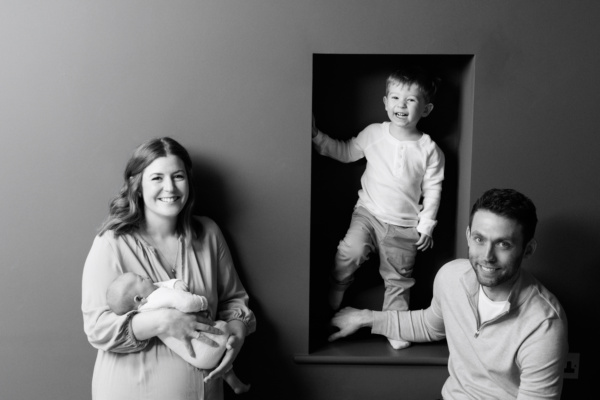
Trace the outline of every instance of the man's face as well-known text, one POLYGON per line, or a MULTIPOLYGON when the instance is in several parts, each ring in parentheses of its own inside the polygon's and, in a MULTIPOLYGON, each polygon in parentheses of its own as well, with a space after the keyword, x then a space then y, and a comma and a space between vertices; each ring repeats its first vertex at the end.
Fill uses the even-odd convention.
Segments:
POLYGON ((474 213, 470 228, 467 228, 467 237, 469 249, 469 259, 479 282, 492 300, 506 300, 519 271, 522 259, 532 254, 536 243, 532 240, 529 244, 524 243, 522 228, 516 221, 496 214, 486 210, 479 210, 474 213))

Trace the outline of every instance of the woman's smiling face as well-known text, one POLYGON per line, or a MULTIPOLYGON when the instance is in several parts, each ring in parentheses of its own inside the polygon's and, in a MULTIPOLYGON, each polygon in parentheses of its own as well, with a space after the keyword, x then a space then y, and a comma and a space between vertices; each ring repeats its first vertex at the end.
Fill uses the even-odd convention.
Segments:
POLYGON ((184 163, 179 157, 172 155, 158 158, 145 168, 142 174, 142 192, 146 220, 156 218, 176 218, 185 205, 189 194, 189 185, 184 163))

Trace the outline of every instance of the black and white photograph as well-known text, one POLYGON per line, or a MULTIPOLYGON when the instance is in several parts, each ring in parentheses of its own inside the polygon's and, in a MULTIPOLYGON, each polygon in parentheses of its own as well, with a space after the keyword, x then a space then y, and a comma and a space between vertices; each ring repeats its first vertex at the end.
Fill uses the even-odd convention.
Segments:
POLYGON ((0 185, 4 190, 0 215, 0 400, 365 400, 592 400, 600 355, 594 321, 600 307, 595 285, 600 275, 600 111, 599 1, 547 0, 0 0, 0 185))

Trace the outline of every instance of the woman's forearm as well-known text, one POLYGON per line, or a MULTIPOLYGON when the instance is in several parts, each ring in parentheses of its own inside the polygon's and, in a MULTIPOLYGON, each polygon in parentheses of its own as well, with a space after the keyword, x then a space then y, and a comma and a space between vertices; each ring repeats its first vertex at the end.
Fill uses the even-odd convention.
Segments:
POLYGON ((214 322, 196 313, 184 313, 172 308, 164 308, 139 313, 134 316, 132 320, 132 326, 133 332, 137 340, 146 340, 156 336, 163 335, 171 336, 181 340, 185 340, 189 341, 193 338, 197 338, 198 332, 205 332, 217 334, 223 333, 214 327, 214 322))
POLYGON ((133 333, 138 341, 146 340, 164 333, 167 331, 167 326, 166 309, 159 309, 155 310, 138 313, 132 318, 131 326, 132 326, 133 333))
POLYGON ((247 331, 246 325, 240 320, 235 319, 233 320, 227 322, 227 323, 231 333, 242 339, 245 338, 247 331))

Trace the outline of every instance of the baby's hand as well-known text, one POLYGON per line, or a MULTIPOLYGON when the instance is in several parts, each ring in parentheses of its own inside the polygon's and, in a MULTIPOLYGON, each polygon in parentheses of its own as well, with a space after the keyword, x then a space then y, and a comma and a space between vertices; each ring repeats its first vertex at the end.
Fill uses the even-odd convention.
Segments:
POLYGON ((180 280, 176 281, 173 287, 174 287, 174 289, 182 291, 189 291, 188 285, 184 282, 180 280))
POLYGON ((425 234, 420 234, 420 238, 416 244, 417 248, 417 250, 424 251, 428 249, 429 248, 433 248, 433 241, 432 237, 425 234))

